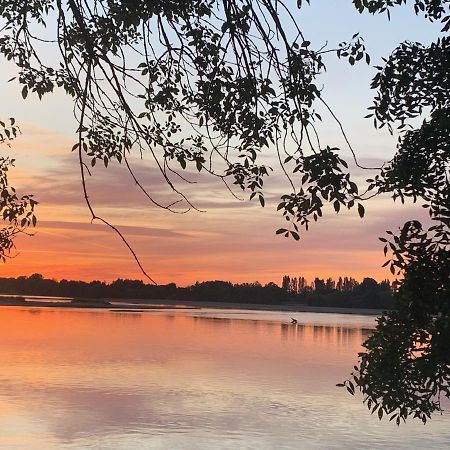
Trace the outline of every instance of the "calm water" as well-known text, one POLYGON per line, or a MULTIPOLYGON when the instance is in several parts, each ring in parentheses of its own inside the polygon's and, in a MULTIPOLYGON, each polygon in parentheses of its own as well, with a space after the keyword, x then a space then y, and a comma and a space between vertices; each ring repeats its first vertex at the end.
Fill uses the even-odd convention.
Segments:
POLYGON ((169 450, 262 449, 448 449, 450 445, 450 415, 437 416, 426 426, 413 422, 398 427, 386 421, 380 422, 369 414, 361 402, 334 385, 346 378, 355 361, 355 354, 375 323, 371 317, 328 314, 296 313, 298 326, 288 324, 291 313, 237 311, 191 310, 144 313, 3 307, 0 311, 0 449, 165 449, 169 450))

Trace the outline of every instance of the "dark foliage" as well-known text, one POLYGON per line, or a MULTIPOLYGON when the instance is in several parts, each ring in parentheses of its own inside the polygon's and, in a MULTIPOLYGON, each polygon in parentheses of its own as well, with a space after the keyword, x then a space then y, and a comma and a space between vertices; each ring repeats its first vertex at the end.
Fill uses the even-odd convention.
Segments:
MULTIPOLYGON (((5 224, 0 230, 0 261, 5 262, 7 258, 13 256, 11 253, 14 247, 14 240, 17 235, 22 234, 27 234, 27 229, 36 225, 37 220, 34 211, 37 202, 32 195, 26 195, 19 197, 14 187, 10 185, 8 178, 9 169, 14 166, 14 160, 8 157, 0 156, 0 216, 5 224)), ((5 145, 9 146, 11 141, 18 135, 19 129, 15 123, 15 121, 12 117, 7 123, 0 121, 0 145, 5 145)))
POLYGON ((118 279, 110 283, 95 281, 89 282, 64 280, 58 281, 44 278, 39 274, 35 274, 29 277, 7 278, 0 278, 0 292, 4 294, 65 297, 93 299, 125 299, 196 301, 215 302, 269 304, 307 304, 313 306, 331 306, 365 308, 390 308, 392 296, 389 285, 385 281, 379 284, 374 280, 370 279, 375 283, 367 287, 365 282, 355 285, 354 290, 340 291, 333 289, 326 292, 308 291, 294 292, 281 288, 274 283, 269 283, 263 286, 259 282, 238 284, 224 281, 214 281, 198 282, 186 288, 178 287, 173 283, 166 285, 159 285, 147 284, 139 280, 118 279))
MULTIPOLYGON (((379 238, 386 244, 384 251, 392 255, 385 265, 389 265, 392 273, 403 276, 395 300, 395 309, 380 318, 375 332, 364 344, 366 351, 360 354, 360 361, 352 375, 343 385, 353 394, 358 387, 369 409, 380 418, 387 415, 398 424, 409 416, 417 417, 425 423, 432 413, 441 410, 441 396, 450 397, 450 164, 450 40, 447 35, 426 47, 419 43, 402 43, 391 55, 373 80, 372 87, 378 90, 372 109, 376 126, 387 125, 391 131, 396 124, 401 131, 396 156, 370 184, 380 192, 393 192, 393 199, 423 201, 434 224, 427 229, 417 220, 406 222, 397 235, 390 232, 388 238, 379 238), (423 116, 428 109, 429 115, 418 129, 411 126, 411 120, 423 116)), ((424 11, 431 20, 440 19, 444 25, 443 32, 449 32, 449 1, 428 0, 416 0, 416 12, 424 11)), ((387 1, 356 2, 376 12, 403 1, 387 1)))

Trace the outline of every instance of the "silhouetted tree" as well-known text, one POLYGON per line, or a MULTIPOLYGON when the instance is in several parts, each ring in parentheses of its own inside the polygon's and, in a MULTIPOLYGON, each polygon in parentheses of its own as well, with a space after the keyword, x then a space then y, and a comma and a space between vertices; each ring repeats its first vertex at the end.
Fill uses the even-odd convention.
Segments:
POLYGON ((380 291, 379 290, 380 286, 378 285, 377 281, 372 278, 364 278, 362 282, 360 283, 358 287, 360 292, 370 292, 368 293, 380 291))
MULTIPOLYGON (((434 224, 427 229, 417 220, 408 221, 396 234, 390 232, 388 238, 379 238, 386 243, 385 254, 391 251, 391 259, 386 262, 393 274, 401 275, 402 279, 394 285, 396 308, 381 317, 374 333, 364 344, 366 351, 360 355, 360 362, 353 375, 345 384, 352 394, 356 387, 364 394, 364 401, 372 412, 377 412, 379 419, 388 414, 398 424, 409 416, 419 417, 425 423, 433 412, 441 410, 440 396, 450 397, 450 176, 449 172, 450 150, 450 38, 448 34, 450 27, 449 0, 414 0, 416 13, 424 12, 431 21, 441 20, 444 34, 427 46, 417 42, 404 42, 393 51, 373 80, 371 87, 378 90, 372 110, 375 126, 387 126, 391 131, 395 125, 401 132, 395 157, 371 183, 371 188, 393 193, 394 200, 422 199, 434 224), (420 124, 417 120, 426 114, 425 118, 420 124)), ((358 0, 354 2, 362 12, 366 7, 373 13, 386 11, 389 7, 406 1, 383 0, 372 2, 358 0)))
POLYGON ((335 289, 335 281, 331 278, 327 278, 326 283, 326 289, 330 291, 335 289))
POLYGON ((308 285, 307 281, 305 277, 302 276, 298 278, 298 292, 301 293, 306 291, 308 287, 308 285))
MULTIPOLYGON (((11 257, 11 252, 14 247, 14 241, 17 235, 22 234, 27 234, 27 229, 35 226, 37 221, 34 210, 37 203, 32 195, 26 195, 19 197, 14 187, 9 184, 8 173, 10 168, 14 166, 15 160, 8 157, 0 156, 0 218, 4 221, 6 225, 0 228, 0 261, 6 262, 6 258, 11 257)), ((0 120, 0 146, 4 145, 9 146, 11 141, 18 136, 19 130, 12 117, 7 123, 0 120)))
POLYGON ((297 294, 298 292, 298 281, 296 277, 295 277, 291 279, 290 284, 289 291, 292 293, 297 294))
POLYGON ((350 292, 354 290, 354 289, 358 284, 356 280, 354 278, 350 277, 344 277, 342 285, 342 290, 345 291, 350 292))
POLYGON ((324 280, 316 277, 314 280, 314 290, 317 292, 324 292, 326 291, 326 287, 325 282, 324 280))
POLYGON ((288 292, 290 288, 290 277, 288 275, 284 275, 282 281, 282 289, 288 292))

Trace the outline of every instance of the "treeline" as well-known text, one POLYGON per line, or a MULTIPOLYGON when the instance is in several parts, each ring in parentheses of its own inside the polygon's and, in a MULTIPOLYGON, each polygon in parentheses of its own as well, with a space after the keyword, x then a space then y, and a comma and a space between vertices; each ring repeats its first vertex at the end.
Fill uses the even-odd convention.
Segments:
POLYGON ((41 274, 34 274, 29 277, 21 276, 17 278, 0 278, 0 294, 65 297, 95 299, 106 299, 111 298, 120 299, 165 300, 192 301, 220 301, 242 303, 280 304, 289 298, 289 293, 282 289, 274 283, 269 283, 263 286, 258 282, 253 283, 235 284, 224 281, 214 281, 198 282, 188 287, 178 287, 173 283, 162 285, 147 284, 140 280, 118 279, 110 283, 99 281, 86 282, 80 281, 46 279, 41 274))
POLYGON ((360 283, 355 279, 351 277, 344 277, 340 276, 337 281, 330 277, 326 279, 316 278, 310 284, 303 276, 296 277, 292 277, 285 275, 282 280, 282 289, 283 289, 290 293, 299 294, 306 292, 329 292, 334 290, 348 292, 352 292, 361 288, 364 290, 395 290, 396 282, 392 283, 387 278, 379 283, 372 278, 364 278, 362 282, 360 283))
POLYGON ((384 280, 379 283, 371 277, 364 278, 361 283, 351 277, 339 277, 337 281, 331 278, 323 279, 317 277, 310 283, 302 276, 296 277, 292 277, 285 275, 282 280, 282 289, 289 293, 291 297, 297 298, 308 305, 317 306, 329 306, 350 307, 373 308, 390 309, 393 305, 393 297, 392 293, 396 291, 396 283, 391 283, 388 279, 384 280))
POLYGON ((97 299, 118 299, 143 300, 201 301, 270 304, 293 303, 321 306, 388 308, 392 306, 392 288, 388 280, 378 283, 371 278, 365 278, 360 284, 352 278, 345 277, 338 280, 316 278, 312 283, 308 283, 303 277, 293 278, 284 275, 281 287, 272 282, 263 286, 259 282, 238 284, 225 281, 211 281, 199 282, 187 287, 178 287, 173 283, 157 286, 138 280, 118 279, 110 283, 99 281, 84 282, 80 281, 47 279, 38 273, 27 277, 23 276, 16 278, 0 278, 0 293, 13 295, 46 296, 97 299))
POLYGON ((34 274, 28 277, 22 276, 15 278, 0 278, 0 293, 5 294, 39 296, 72 297, 92 298, 96 299, 101 298, 138 299, 165 299, 174 298, 178 288, 174 283, 166 285, 158 285, 146 284, 140 280, 136 280, 118 279, 110 283, 95 280, 90 282, 68 280, 64 279, 60 281, 45 278, 40 274, 34 274))

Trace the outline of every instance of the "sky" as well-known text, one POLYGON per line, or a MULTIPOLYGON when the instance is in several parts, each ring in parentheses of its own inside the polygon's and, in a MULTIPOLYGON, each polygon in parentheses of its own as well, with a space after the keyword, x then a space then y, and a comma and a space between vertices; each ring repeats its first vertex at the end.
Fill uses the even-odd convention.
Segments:
MULTIPOLYGON (((357 279, 372 277, 379 280, 390 277, 389 271, 381 266, 385 260, 379 236, 402 225, 406 220, 425 217, 420 205, 393 203, 389 197, 377 197, 366 204, 366 216, 361 220, 355 210, 338 214, 328 209, 324 217, 303 233, 299 242, 274 235, 276 229, 284 226, 284 219, 275 211, 279 196, 288 189, 274 158, 268 158, 277 172, 266 181, 266 208, 261 208, 258 202, 240 201, 232 197, 222 184, 205 176, 195 176, 196 184, 183 186, 183 190, 202 212, 193 211, 180 215, 156 208, 141 194, 122 165, 114 164, 106 169, 98 168, 88 182, 89 195, 97 213, 118 227, 125 236, 151 277, 161 284, 173 282, 181 286, 205 280, 225 280, 234 282, 273 281, 280 284, 283 275, 304 276, 311 282, 315 277, 351 276, 357 279)), ((10 149, 4 146, 0 150, 16 159, 16 168, 10 173, 10 182, 22 193, 34 193, 38 202, 38 224, 33 237, 21 237, 17 242, 17 255, 0 267, 1 277, 40 274, 48 278, 110 281, 119 278, 145 279, 122 241, 109 229, 98 223, 91 224, 89 213, 83 199, 76 155, 70 151, 76 139, 71 100, 61 92, 48 95, 41 101, 31 97, 22 100, 19 85, 6 81, 14 75, 14 67, 2 59, 0 75, 0 117, 16 117, 22 133, 10 149)), ((439 27, 412 13, 412 8, 399 7, 393 10, 390 23, 385 16, 359 15, 348 0, 314 0, 297 15, 305 36, 316 46, 346 40, 359 31, 372 58, 371 65, 381 64, 381 56, 387 56, 399 42, 406 40, 429 42, 437 36, 439 27)), ((383 130, 375 130, 370 120, 363 118, 373 96, 369 86, 374 69, 363 64, 351 68, 345 61, 329 61, 327 73, 321 77, 325 97, 339 117, 362 163, 377 166, 390 159, 394 153, 396 139, 383 130)), ((143 160, 133 159, 132 164, 143 185, 159 199, 171 199, 170 194, 147 156, 143 160)), ((342 148, 342 156, 351 159, 335 122, 326 116, 320 130, 322 142, 342 148)), ((352 173, 361 183, 375 173, 353 169, 352 173)))

